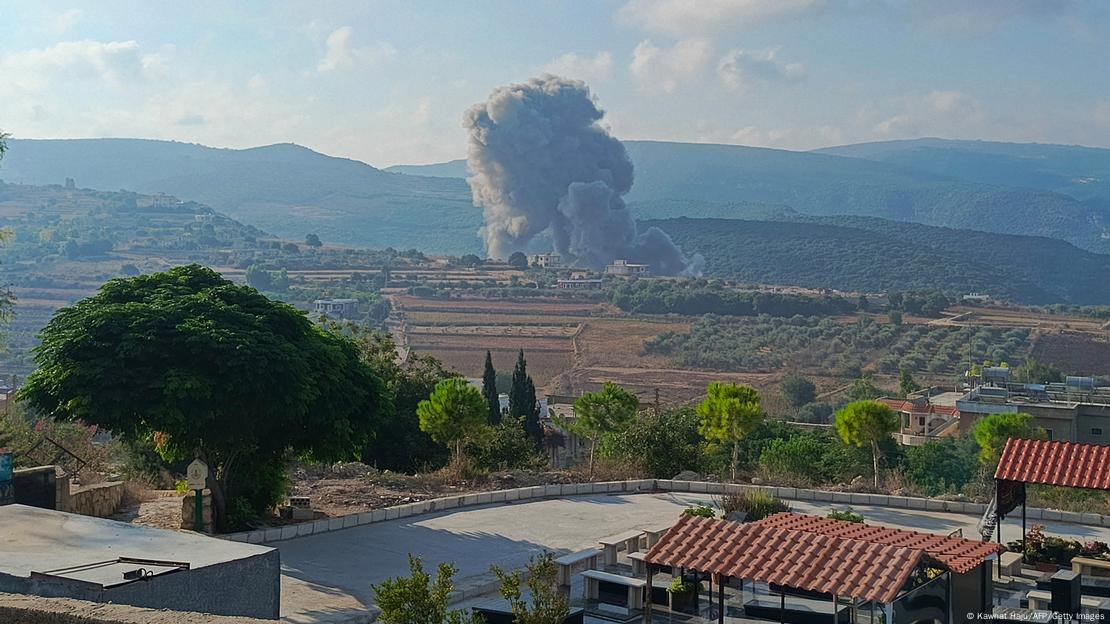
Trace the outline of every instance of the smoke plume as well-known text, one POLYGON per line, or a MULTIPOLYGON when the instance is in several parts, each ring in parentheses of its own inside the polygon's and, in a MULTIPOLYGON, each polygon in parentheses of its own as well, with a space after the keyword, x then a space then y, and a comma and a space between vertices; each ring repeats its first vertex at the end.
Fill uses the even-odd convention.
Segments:
POLYGON ((688 259, 663 231, 655 227, 640 233, 622 198, 633 183, 633 166, 622 143, 597 124, 603 115, 583 82, 546 75, 523 83, 500 87, 484 102, 466 111, 463 124, 469 131, 468 166, 473 175, 468 179, 475 203, 484 210, 483 234, 489 257, 506 258, 514 251, 521 250, 536 236, 549 230, 556 251, 572 264, 598 269, 618 258, 649 265, 654 275, 700 274, 701 258, 688 259))

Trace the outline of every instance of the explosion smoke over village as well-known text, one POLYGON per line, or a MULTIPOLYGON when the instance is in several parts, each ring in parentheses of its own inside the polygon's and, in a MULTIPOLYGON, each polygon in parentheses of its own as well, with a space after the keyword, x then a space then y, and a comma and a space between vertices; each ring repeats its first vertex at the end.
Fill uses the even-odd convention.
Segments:
POLYGON ((495 89, 487 101, 476 105, 466 112, 463 125, 469 130, 468 167, 474 174, 468 178, 475 204, 483 209, 485 224, 481 231, 490 257, 505 258, 514 251, 523 249, 537 236, 549 230, 556 251, 578 266, 600 268, 618 258, 650 265, 653 273, 663 275, 699 275, 702 257, 687 258, 664 231, 653 227, 641 233, 622 198, 633 186, 633 166, 622 143, 597 124, 603 115, 585 83, 546 75, 521 84, 512 84, 495 89))

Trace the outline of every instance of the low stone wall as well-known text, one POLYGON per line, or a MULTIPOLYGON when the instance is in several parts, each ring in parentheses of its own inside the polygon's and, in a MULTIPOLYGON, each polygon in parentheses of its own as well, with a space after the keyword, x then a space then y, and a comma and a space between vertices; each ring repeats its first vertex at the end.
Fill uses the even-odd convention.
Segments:
POLYGON ((218 616, 196 613, 142 608, 111 604, 103 604, 63 598, 46 598, 27 595, 0 593, 0 622, 7 624, 271 624, 275 621, 241 617, 218 616))
POLYGON ((122 502, 124 494, 124 482, 107 482, 83 486, 72 486, 69 491, 67 506, 65 511, 76 514, 104 518, 112 516, 119 508, 122 502))
POLYGON ((16 503, 48 509, 65 509, 67 492, 63 492, 64 481, 59 478, 58 471, 55 466, 40 466, 36 467, 13 470, 13 485, 16 503))
MULTIPOLYGON (((869 505, 980 516, 985 513, 986 505, 981 503, 871 494, 817 490, 798 488, 712 482, 645 479, 639 480, 538 486, 454 496, 280 527, 228 534, 219 537, 235 541, 264 544, 407 517, 467 507, 584 495, 665 492, 716 495, 735 494, 761 490, 785 500, 829 502, 846 505, 869 505)), ((1058 521, 1097 526, 1110 527, 1110 515, 1104 515, 1035 508, 1027 508, 1027 518, 1031 521, 1058 521)))

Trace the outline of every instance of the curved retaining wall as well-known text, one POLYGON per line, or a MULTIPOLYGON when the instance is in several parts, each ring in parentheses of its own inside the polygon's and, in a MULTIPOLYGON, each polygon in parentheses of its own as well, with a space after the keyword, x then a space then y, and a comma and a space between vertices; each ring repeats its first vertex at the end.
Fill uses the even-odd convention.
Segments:
MULTIPOLYGON (((986 504, 923 498, 815 490, 802 488, 719 483, 713 482, 644 479, 635 480, 538 486, 452 496, 286 526, 223 535, 218 537, 241 542, 265 544, 381 522, 461 508, 565 497, 604 494, 667 492, 715 495, 732 494, 761 490, 785 500, 828 502, 847 505, 870 505, 981 516, 985 512, 986 504)), ((1072 512, 1037 508, 1027 508, 1027 520, 1059 521, 1098 526, 1110 526, 1110 515, 1072 512)))

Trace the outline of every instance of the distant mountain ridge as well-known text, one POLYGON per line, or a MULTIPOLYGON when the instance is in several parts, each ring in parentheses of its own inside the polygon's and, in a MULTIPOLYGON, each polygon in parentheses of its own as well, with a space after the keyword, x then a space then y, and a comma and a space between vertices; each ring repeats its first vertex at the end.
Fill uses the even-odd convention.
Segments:
MULTIPOLYGON (((868 144, 802 152, 724 145, 634 141, 624 142, 636 167, 636 181, 626 199, 640 217, 765 218, 775 211, 821 216, 858 215, 937 226, 1010 234, 1031 234, 1063 240, 1092 251, 1110 253, 1110 191, 1104 192, 1100 168, 1107 149, 933 141, 918 143, 868 144), (963 161, 982 164, 977 167, 953 164, 963 161), (1038 178, 1029 173, 1043 162, 1038 178), (1007 174, 1009 162, 1019 173, 1007 174)), ((397 166, 384 171, 354 160, 327 156, 299 146, 285 144, 242 150, 216 149, 192 144, 128 139, 12 140, 0 179, 31 184, 58 183, 71 176, 82 186, 111 190, 123 188, 148 193, 162 192, 197 201, 283 237, 299 238, 312 231, 329 241, 369 247, 417 248, 432 253, 481 253, 481 211, 473 206, 462 161, 420 166, 397 166)))

